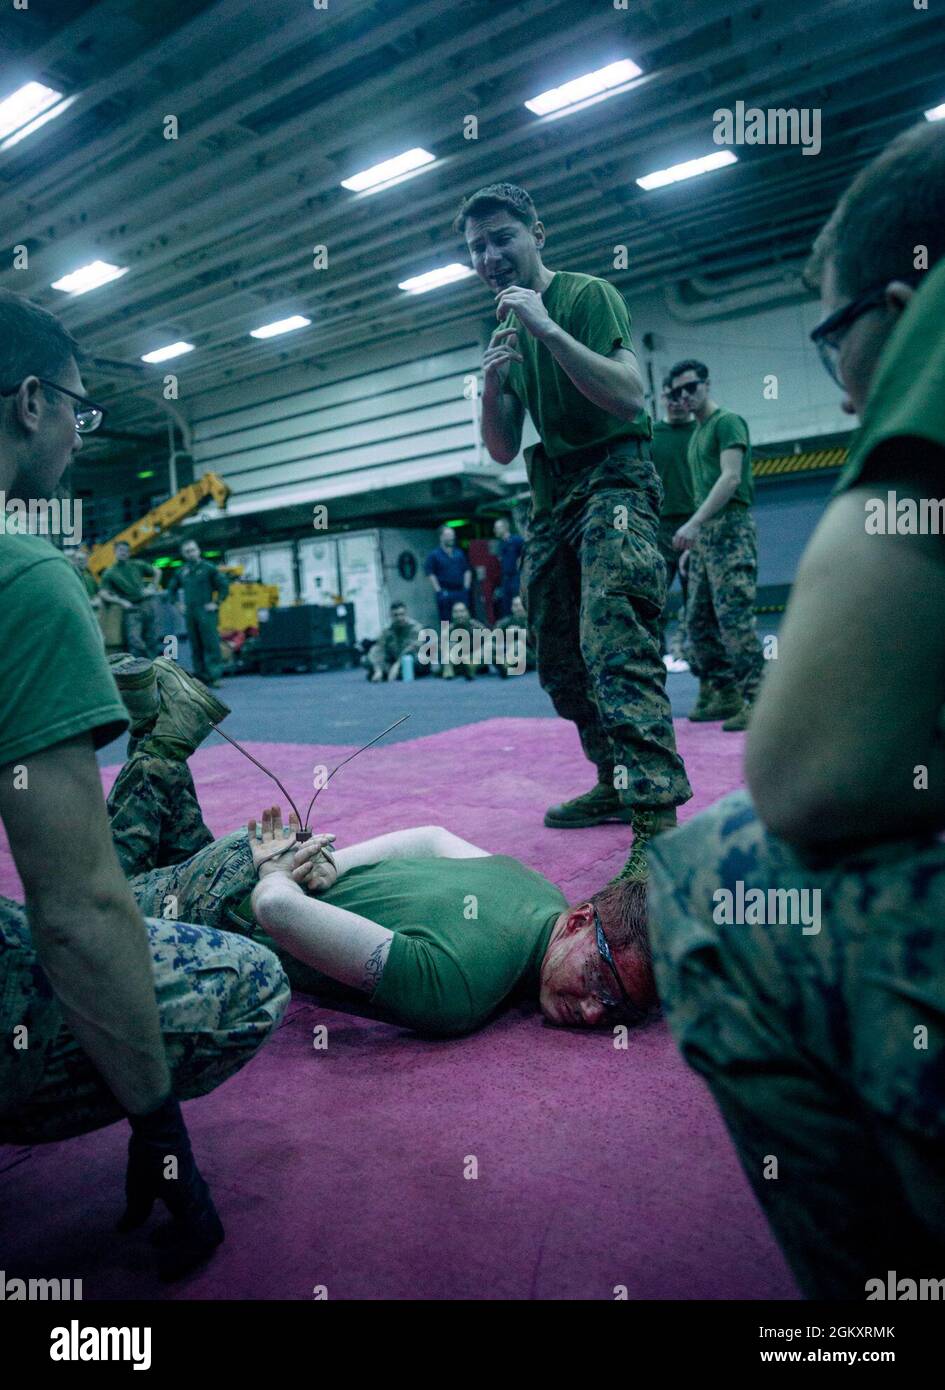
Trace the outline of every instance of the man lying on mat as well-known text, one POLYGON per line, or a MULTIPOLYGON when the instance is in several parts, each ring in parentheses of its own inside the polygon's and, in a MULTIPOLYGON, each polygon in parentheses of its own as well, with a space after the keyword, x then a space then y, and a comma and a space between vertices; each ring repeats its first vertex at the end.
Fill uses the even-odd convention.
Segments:
POLYGON ((112 835, 121 862, 143 913, 245 934, 275 948, 294 987, 337 998, 337 985, 362 993, 385 1018, 421 1031, 446 1035, 464 1034, 486 1022, 506 1000, 536 998, 550 1023, 583 1027, 641 1021, 657 1005, 645 921, 645 888, 630 881, 612 885, 573 907, 550 881, 508 856, 489 854, 443 829, 429 826, 395 832, 331 853, 332 838, 321 834, 301 845, 285 835, 279 811, 266 811, 260 821, 216 840, 204 822, 186 760, 227 709, 196 681, 175 668, 177 695, 155 731, 152 664, 122 657, 112 667, 137 739, 109 797, 112 835))
POLYGON ((285 839, 279 810, 263 814, 261 828, 251 821, 249 842, 260 880, 238 913, 257 941, 276 950, 294 987, 318 994, 328 978, 364 993, 385 1018, 423 1032, 456 1036, 482 1026, 505 1001, 537 999, 544 1015, 552 1024, 583 1027, 641 1022, 657 1005, 645 923, 645 884, 616 881, 574 907, 550 881, 509 856, 492 854, 435 825, 392 832, 334 852, 331 836, 320 835, 301 845, 285 839))

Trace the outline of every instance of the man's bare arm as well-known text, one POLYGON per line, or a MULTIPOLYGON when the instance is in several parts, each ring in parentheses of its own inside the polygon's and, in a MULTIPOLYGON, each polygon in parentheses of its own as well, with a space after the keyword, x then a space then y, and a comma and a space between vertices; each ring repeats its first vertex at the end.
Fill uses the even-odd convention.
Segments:
POLYGON ((481 437, 490 455, 497 463, 508 464, 514 459, 520 450, 524 423, 524 410, 517 396, 505 388, 502 380, 486 372, 481 403, 481 437))
POLYGON ((485 857, 490 853, 438 826, 420 826, 381 835, 355 845, 334 852, 339 877, 350 869, 363 865, 377 863, 387 859, 429 857, 460 858, 485 857))
POLYGON ((701 525, 717 514, 733 497, 740 483, 745 452, 744 448, 733 446, 722 450, 720 457, 720 475, 703 502, 690 520, 697 525, 701 525))
POLYGON ((373 995, 382 975, 393 933, 370 919, 307 895, 302 887, 285 874, 277 873, 261 879, 253 891, 252 905, 255 918, 282 948, 297 959, 337 981, 373 995))
POLYGON ((620 418, 631 420, 643 409, 645 401, 643 381, 635 353, 620 346, 605 356, 586 346, 555 324, 552 332, 542 340, 580 392, 600 408, 620 418))
MULTIPOLYGON (((945 685, 945 652, 936 637, 945 629, 945 551, 941 537, 886 536, 866 534, 865 499, 885 489, 860 487, 838 498, 830 505, 802 560, 779 639, 779 653, 764 680, 749 731, 746 764, 747 780, 762 820, 776 833, 797 844, 897 837, 945 825, 945 748, 939 728, 945 685), (923 780, 918 769, 927 768, 927 789, 916 788, 923 780)), ((899 483, 897 495, 920 495, 899 483)))
POLYGON ((91 736, 85 735, 27 757, 28 787, 17 791, 11 765, 0 770, 0 812, 25 892, 25 902, 37 954, 62 1005, 68 1024, 114 1095, 131 1114, 152 1111, 170 1092, 171 1082, 158 1020, 151 958, 145 925, 115 854, 91 736))

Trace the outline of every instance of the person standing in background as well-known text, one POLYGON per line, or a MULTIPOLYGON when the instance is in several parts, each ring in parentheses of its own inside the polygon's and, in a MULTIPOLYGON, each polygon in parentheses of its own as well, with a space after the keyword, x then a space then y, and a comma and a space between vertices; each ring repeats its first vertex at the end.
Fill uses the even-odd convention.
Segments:
POLYGON ((512 533, 509 518, 501 517, 495 520, 493 529, 498 542, 498 554, 501 566, 501 585, 495 595, 495 615, 497 619, 504 618, 510 614, 512 601, 520 592, 520 571, 525 541, 520 535, 512 533))
POLYGON ((223 666, 221 659, 217 610, 229 591, 229 582, 216 566, 203 558, 198 543, 189 538, 180 546, 184 564, 173 575, 168 586, 168 597, 177 602, 177 595, 183 590, 187 630, 195 676, 209 686, 219 687, 223 666))
POLYGON ((115 561, 103 574, 101 582, 101 598, 123 608, 124 645, 131 655, 149 659, 155 655, 156 645, 154 604, 156 571, 144 561, 131 558, 131 550, 128 541, 117 541, 114 546, 115 561))
POLYGON ((689 718, 697 720, 724 719, 723 731, 745 730, 763 670, 763 655, 756 628, 757 544, 755 524, 750 510, 754 499, 750 439, 747 423, 741 416, 722 408, 711 398, 708 366, 700 361, 688 360, 675 364, 670 373, 670 397, 687 402, 697 423, 689 444, 689 460, 694 479, 697 510, 676 532, 673 545, 680 551, 691 548, 687 621, 690 649, 703 682, 699 701, 689 718))
POLYGON ((99 588, 98 581, 88 568, 90 553, 87 547, 82 545, 69 552, 68 557, 79 577, 93 607, 97 610, 101 607, 101 601, 98 596, 99 588))
POLYGON ((437 598, 438 614, 440 621, 449 621, 455 602, 471 607, 472 571, 467 557, 458 545, 455 530, 449 526, 442 526, 439 535, 439 546, 428 555, 424 567, 437 598))

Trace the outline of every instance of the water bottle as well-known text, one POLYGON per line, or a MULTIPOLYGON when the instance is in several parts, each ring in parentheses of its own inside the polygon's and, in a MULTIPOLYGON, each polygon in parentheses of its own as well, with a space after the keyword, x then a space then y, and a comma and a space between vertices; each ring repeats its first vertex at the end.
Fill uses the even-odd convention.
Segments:
POLYGON ((403 681, 414 681, 414 655, 406 652, 401 658, 401 672, 403 681))

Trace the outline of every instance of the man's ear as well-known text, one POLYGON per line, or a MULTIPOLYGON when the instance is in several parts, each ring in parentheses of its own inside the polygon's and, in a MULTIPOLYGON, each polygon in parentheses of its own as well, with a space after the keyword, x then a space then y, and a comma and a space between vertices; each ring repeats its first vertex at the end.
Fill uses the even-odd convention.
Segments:
POLYGON ((914 288, 901 280, 893 280, 888 283, 885 289, 885 300, 886 306, 897 318, 911 301, 915 293, 914 288))
POLYGON ((533 225, 531 229, 533 237, 539 250, 543 249, 546 238, 546 231, 542 222, 538 220, 533 225))
POLYGON ((36 376, 27 376, 21 383, 14 401, 14 407, 19 424, 26 430, 33 434, 38 429, 40 421, 40 410, 43 387, 36 376))
POLYGON ((569 934, 576 934, 584 930, 593 923, 594 917, 593 908, 589 902, 570 909, 566 921, 565 932, 569 934))

